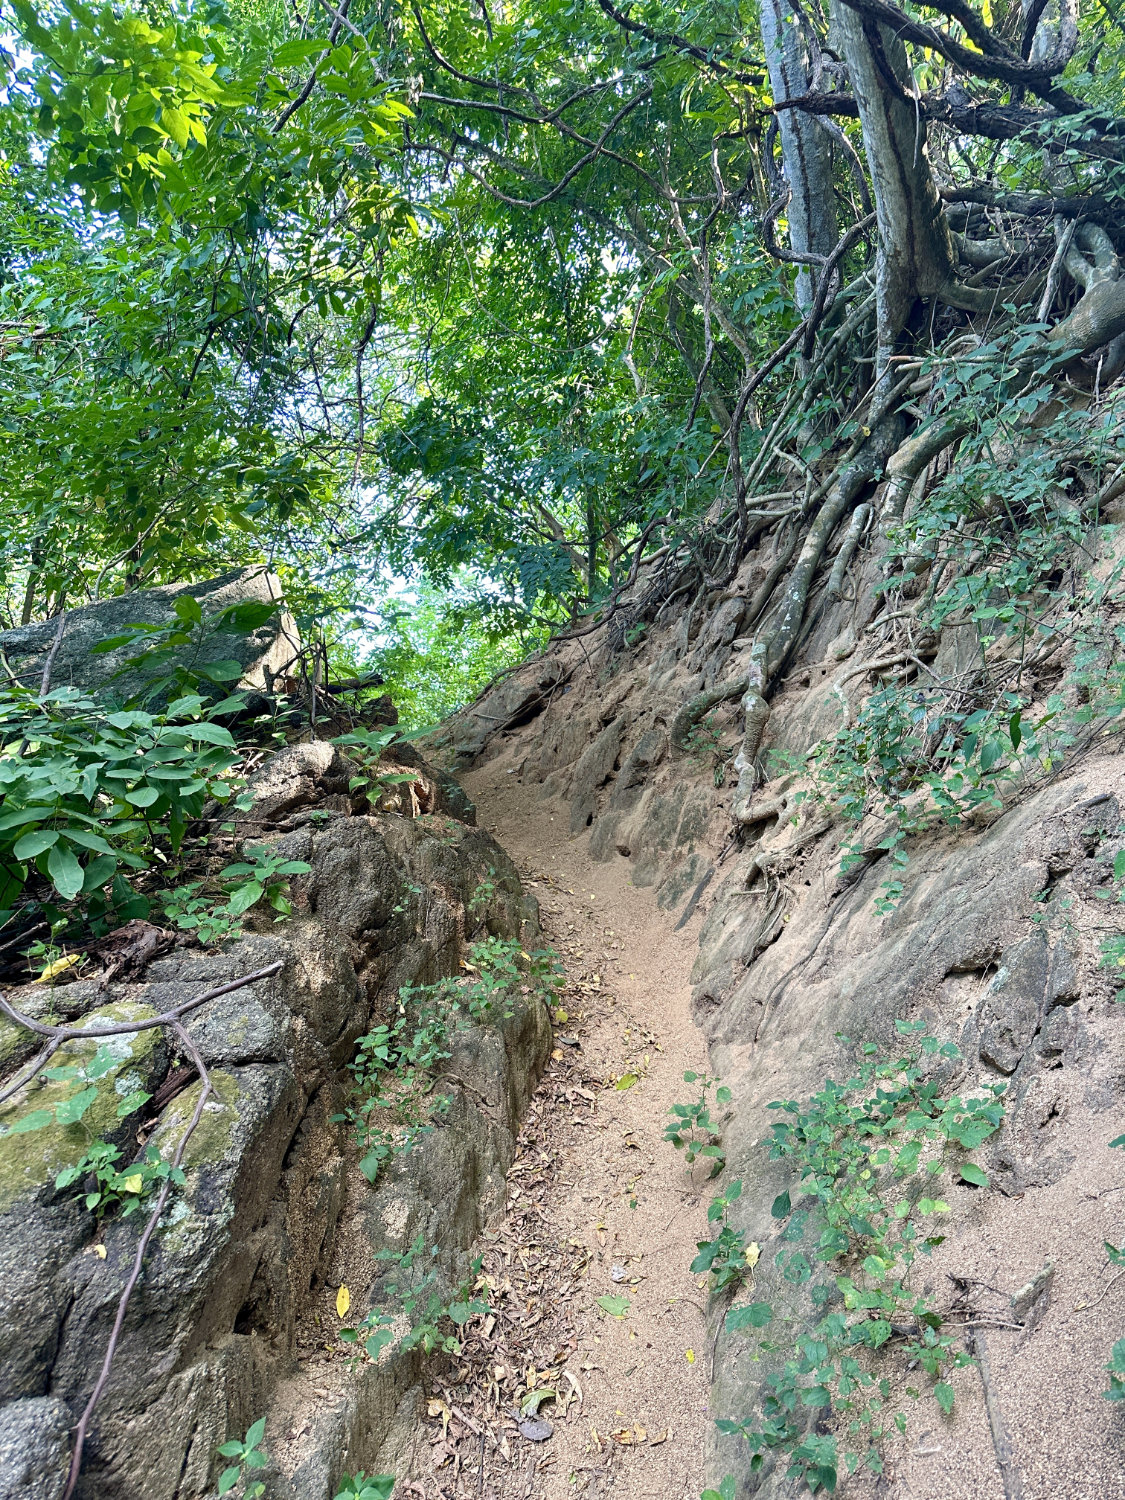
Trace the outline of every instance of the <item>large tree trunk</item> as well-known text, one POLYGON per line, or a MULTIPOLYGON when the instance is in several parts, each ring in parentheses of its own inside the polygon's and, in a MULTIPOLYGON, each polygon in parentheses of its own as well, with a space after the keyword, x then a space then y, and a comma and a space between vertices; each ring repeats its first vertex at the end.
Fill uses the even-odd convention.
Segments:
MULTIPOLYGON (((828 255, 836 243, 836 216, 832 180, 831 141, 813 116, 801 110, 781 110, 778 117, 784 173, 791 193, 788 209, 789 247, 798 254, 828 255)), ((810 89, 809 56, 791 0, 761 0, 760 23, 773 98, 778 102, 806 95, 810 89)), ((796 299, 804 312, 812 305, 815 289, 810 267, 801 264, 796 279, 796 299)))
POLYGON ((864 145, 875 195, 878 227, 877 288, 878 345, 877 376, 884 376, 890 356, 917 300, 949 292, 954 281, 955 251, 926 153, 926 125, 905 96, 911 92, 911 79, 904 45, 889 28, 862 16, 842 0, 832 0, 833 23, 842 44, 852 89, 857 101, 864 145))

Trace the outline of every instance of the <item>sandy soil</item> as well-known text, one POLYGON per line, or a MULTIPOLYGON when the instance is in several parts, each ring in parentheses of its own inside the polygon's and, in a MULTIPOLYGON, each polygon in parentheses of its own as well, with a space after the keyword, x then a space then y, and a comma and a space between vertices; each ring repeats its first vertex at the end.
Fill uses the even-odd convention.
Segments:
POLYGON ((430 1406, 434 1468, 424 1492, 500 1499, 612 1494, 622 1500, 699 1500, 710 1359, 704 1329, 705 1279, 689 1273, 711 1195, 701 1166, 689 1177, 682 1158, 662 1137, 670 1106, 694 1097, 682 1073, 705 1068, 704 1042, 690 1021, 688 976, 697 947, 699 917, 678 933, 647 891, 632 888, 626 860, 594 865, 581 838, 570 838, 563 813, 517 782, 502 758, 464 781, 479 810, 479 822, 501 841, 540 903, 545 936, 566 962, 567 988, 560 998, 555 1055, 524 1128, 504 1221, 488 1237, 484 1267, 499 1315, 484 1363, 478 1353, 435 1389, 430 1406), (538 1442, 521 1433, 518 1418, 536 1390, 550 1390, 536 1413, 550 1424, 551 1436, 538 1442), (599 1297, 626 1297, 628 1310, 618 1317, 598 1306, 599 1297), (499 1428, 481 1416, 498 1408, 507 1416, 499 1428), (478 1447, 470 1426, 483 1427, 478 1447))

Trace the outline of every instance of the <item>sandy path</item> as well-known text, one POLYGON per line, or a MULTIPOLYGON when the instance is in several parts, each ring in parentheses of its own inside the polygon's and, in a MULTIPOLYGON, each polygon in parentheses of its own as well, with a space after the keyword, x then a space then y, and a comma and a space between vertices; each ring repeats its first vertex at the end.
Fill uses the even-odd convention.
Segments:
MULTIPOLYGON (((569 837, 564 813, 518 782, 502 758, 464 781, 479 810, 479 822, 500 840, 540 903, 545 936, 565 961, 568 985, 557 1030, 561 1041, 527 1124, 510 1184, 508 1212, 486 1264, 498 1279, 513 1279, 535 1326, 522 1357, 554 1347, 551 1380, 571 1398, 564 1412, 549 1399, 540 1409, 555 1431, 545 1442, 532 1442, 512 1428, 504 1446, 486 1457, 484 1475, 464 1473, 465 1493, 550 1500, 563 1496, 612 1494, 624 1500, 699 1500, 710 1363, 702 1317, 706 1284, 689 1270, 711 1195, 702 1170, 689 1179, 681 1156, 662 1137, 670 1106, 694 1097, 683 1071, 705 1069, 704 1041, 690 1020, 688 977, 697 946, 698 916, 680 933, 647 891, 631 887, 628 862, 592 863, 583 837, 569 837), (598 1307, 598 1297, 627 1295, 629 1311, 618 1319, 598 1307), (615 1082, 631 1072, 639 1081, 623 1090, 615 1082)), ((506 1374, 527 1388, 526 1368, 506 1374)))

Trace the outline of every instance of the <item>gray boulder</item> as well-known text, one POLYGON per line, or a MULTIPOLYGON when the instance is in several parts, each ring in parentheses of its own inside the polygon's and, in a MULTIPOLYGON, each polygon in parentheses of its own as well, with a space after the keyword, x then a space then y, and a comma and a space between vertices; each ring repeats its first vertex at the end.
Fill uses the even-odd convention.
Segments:
MULTIPOLYGON (((51 687, 72 686, 86 692, 101 691, 123 702, 142 692, 153 674, 143 668, 121 669, 143 649, 144 642, 124 645, 103 654, 92 652, 97 643, 120 635, 133 625, 164 626, 175 621, 174 603, 185 596, 198 602, 205 621, 240 603, 268 604, 281 598, 281 584, 263 567, 230 570, 211 580, 190 584, 176 584, 131 593, 67 611, 60 645, 51 664, 51 687)), ((234 660, 241 670, 240 687, 268 692, 299 652, 299 639, 292 618, 282 609, 268 622, 246 629, 204 630, 198 650, 192 650, 192 664, 197 667, 234 660)), ((45 664, 58 636, 58 620, 51 619, 0 633, 0 649, 23 686, 38 687, 45 664)))

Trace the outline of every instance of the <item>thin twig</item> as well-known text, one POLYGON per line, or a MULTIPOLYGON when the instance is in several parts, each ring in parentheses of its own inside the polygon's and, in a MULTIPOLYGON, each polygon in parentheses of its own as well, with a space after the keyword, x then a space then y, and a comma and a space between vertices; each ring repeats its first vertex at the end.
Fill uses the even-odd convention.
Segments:
POLYGON ((267 977, 281 970, 284 962, 279 960, 246 976, 210 990, 152 1019, 133 1023, 123 1023, 110 1027, 95 1027, 87 1028, 54 1026, 39 1022, 16 1011, 9 1003, 4 995, 0 992, 0 1010, 15 1022, 38 1035, 65 1040, 84 1040, 92 1038, 135 1033, 164 1024, 174 1025, 183 1015, 211 1000, 267 977))
POLYGON ((50 690, 53 666, 64 637, 67 620, 67 611, 63 610, 60 614, 55 637, 44 664, 40 688, 40 696, 45 697, 50 690))
POLYGON ((969 1341, 977 1361, 985 1397, 986 1407, 995 1455, 1004 1488, 1005 1500, 1025 1500, 1021 1476, 1013 1458, 1011 1441, 1005 1426, 992 1381, 986 1340, 982 1329, 978 1325, 970 1332, 969 1341))

